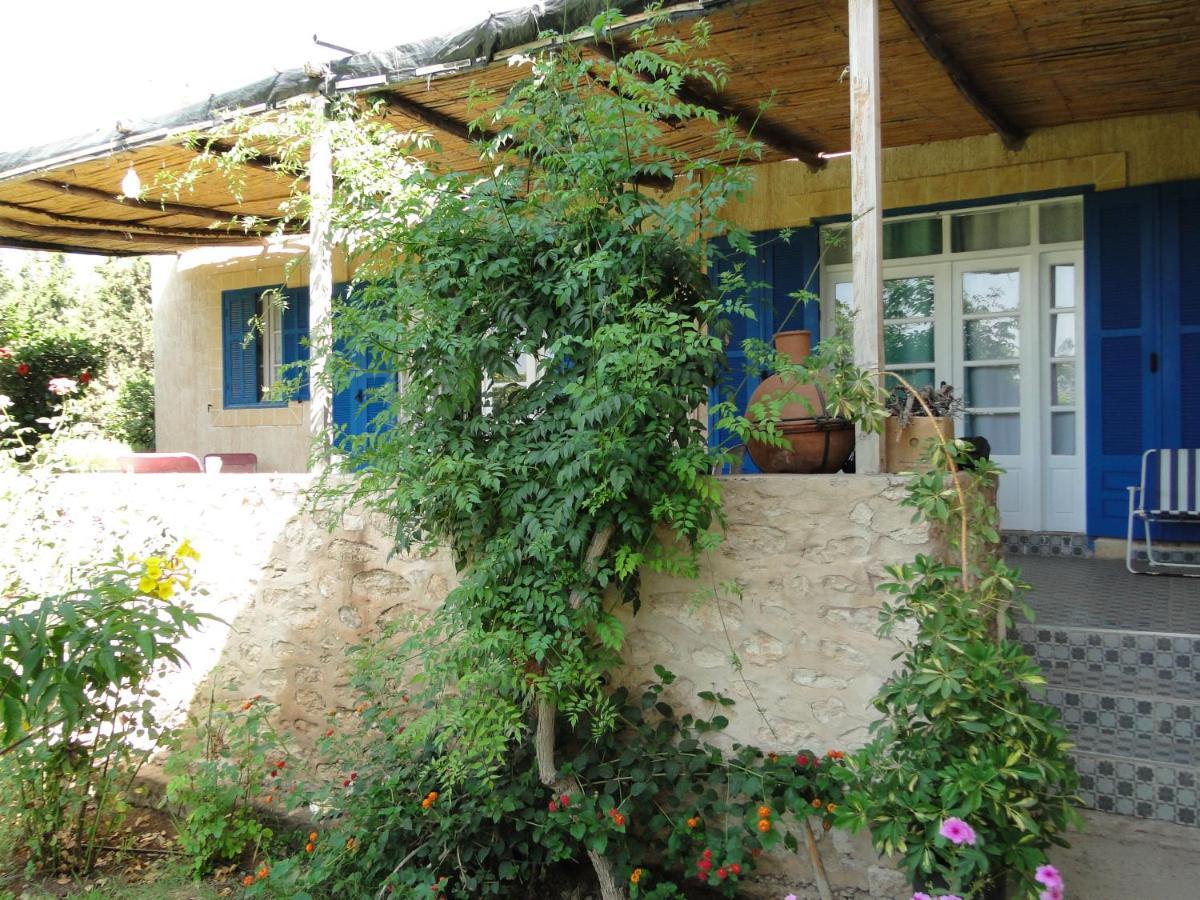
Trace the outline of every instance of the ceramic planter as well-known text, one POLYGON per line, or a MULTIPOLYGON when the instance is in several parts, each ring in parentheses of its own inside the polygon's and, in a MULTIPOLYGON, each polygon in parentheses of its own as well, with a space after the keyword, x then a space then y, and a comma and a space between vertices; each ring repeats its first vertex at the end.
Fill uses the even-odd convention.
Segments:
MULTIPOLYGON (((854 429, 848 420, 826 417, 824 395, 815 384, 796 384, 777 375, 772 375, 761 383, 751 397, 750 405, 775 395, 789 394, 798 398, 784 406, 781 412, 780 430, 789 443, 786 447, 775 447, 753 440, 747 442, 747 452, 761 472, 805 474, 837 472, 844 466, 854 448, 854 429)), ((775 338, 776 349, 798 364, 808 357, 811 347, 811 333, 804 330, 778 333, 775 338)))

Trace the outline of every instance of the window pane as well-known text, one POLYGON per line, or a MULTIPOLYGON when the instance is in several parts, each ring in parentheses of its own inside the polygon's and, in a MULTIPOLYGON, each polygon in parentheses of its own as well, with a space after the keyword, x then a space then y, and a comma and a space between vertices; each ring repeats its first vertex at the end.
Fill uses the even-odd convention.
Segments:
MULTIPOLYGON (((900 370, 896 372, 914 387, 919 389, 934 386, 934 368, 920 368, 900 370)), ((890 389, 894 389, 900 384, 895 378, 887 379, 884 383, 890 389)))
POLYGON ((968 407, 1020 407, 1019 384, 1019 372, 1017 366, 995 366, 993 367, 970 367, 965 370, 967 384, 965 397, 968 407))
POLYGON ((953 252, 978 251, 1001 248, 1027 246, 1030 242, 1030 212, 1028 207, 1014 207, 978 213, 954 215, 951 224, 953 252))
POLYGON ((970 320, 964 323, 965 351, 965 359, 972 360, 1010 359, 1017 357, 1019 352, 1019 319, 1015 317, 999 317, 990 319, 970 320))
POLYGON ((964 437, 968 439, 975 436, 982 436, 988 440, 993 455, 1020 455, 1020 414, 1010 413, 1003 414, 979 414, 966 416, 964 422, 964 437))
POLYGON ((849 264, 852 260, 852 252, 849 226, 826 227, 821 231, 824 253, 824 264, 829 265, 849 264))
POLYGON ((834 296, 836 312, 847 315, 852 311, 853 293, 853 287, 852 282, 838 282, 834 284, 834 296))
POLYGON ((887 223, 883 224, 883 255, 885 259, 891 259, 938 254, 942 253, 942 219, 934 218, 887 223))
POLYGON ((962 275, 963 309, 965 313, 1003 312, 1018 309, 1020 297, 1020 275, 1018 269, 1004 270, 967 272, 962 275))
POLYGON ((1075 264, 1057 264, 1051 266, 1051 291, 1053 308, 1070 308, 1075 306, 1075 264))
POLYGON ((1052 391, 1051 404, 1055 406, 1070 406, 1076 404, 1075 377, 1075 363, 1058 363, 1052 365, 1052 391))
POLYGON ((1072 412, 1056 412, 1051 414, 1052 447, 1051 451, 1053 455, 1076 455, 1076 414, 1072 412))
POLYGON ((1083 240, 1083 208, 1081 203, 1071 202, 1041 206, 1039 210, 1039 238, 1042 243, 1051 243, 1083 240))
POLYGON ((1075 355, 1075 313, 1060 313, 1051 317, 1053 330, 1052 355, 1058 357, 1069 357, 1075 355))
POLYGON ((915 277, 885 280, 884 285, 884 319, 890 319, 928 317, 933 315, 934 305, 934 280, 932 276, 915 277))
POLYGON ((912 323, 908 324, 884 324, 884 359, 891 364, 933 362, 934 356, 934 323, 912 323))

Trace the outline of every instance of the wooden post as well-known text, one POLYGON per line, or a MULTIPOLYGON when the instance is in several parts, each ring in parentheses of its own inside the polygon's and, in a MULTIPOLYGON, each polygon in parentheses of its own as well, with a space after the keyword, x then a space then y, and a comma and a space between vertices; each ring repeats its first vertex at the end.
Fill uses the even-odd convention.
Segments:
POLYGON ((333 190, 332 153, 329 131, 325 119, 328 101, 322 96, 317 96, 312 103, 316 121, 310 146, 309 173, 310 214, 309 219, 309 335, 311 360, 309 430, 318 448, 315 455, 318 467, 328 459, 331 446, 332 425, 330 388, 325 375, 325 356, 332 351, 332 305, 333 283, 332 198, 333 190))
MULTIPOLYGON (((878 0, 848 0, 849 8, 852 244, 853 260, 852 278, 855 315, 853 340, 856 364, 865 369, 882 371, 883 353, 881 306, 882 298, 882 169, 878 0)), ((856 436, 856 472, 863 474, 880 473, 882 445, 878 434, 867 434, 858 429, 856 436)))

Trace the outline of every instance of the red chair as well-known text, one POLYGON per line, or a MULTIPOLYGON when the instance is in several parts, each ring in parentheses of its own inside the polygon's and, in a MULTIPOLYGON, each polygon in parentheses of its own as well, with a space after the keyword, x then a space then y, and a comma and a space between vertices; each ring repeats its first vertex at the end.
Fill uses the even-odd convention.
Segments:
POLYGON ((220 460, 221 465, 219 469, 220 473, 255 473, 257 469, 257 457, 255 453, 210 453, 205 455, 204 460, 206 472, 209 467, 209 460, 220 460))
POLYGON ((204 471, 200 459, 194 455, 186 453, 139 453, 121 457, 117 461, 122 471, 128 474, 186 473, 200 473, 204 471))

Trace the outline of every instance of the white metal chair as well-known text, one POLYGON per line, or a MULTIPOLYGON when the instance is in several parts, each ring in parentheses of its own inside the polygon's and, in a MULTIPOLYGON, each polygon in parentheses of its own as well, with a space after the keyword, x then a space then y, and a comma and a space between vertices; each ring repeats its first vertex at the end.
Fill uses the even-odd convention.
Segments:
MULTIPOLYGON (((1200 563, 1172 562, 1156 557, 1152 542, 1152 525, 1158 523, 1181 523, 1200 524, 1200 449, 1173 449, 1160 448, 1147 450, 1142 457, 1140 485, 1129 487, 1129 512, 1127 534, 1126 567, 1133 574, 1161 574, 1153 569, 1176 570, 1200 569, 1200 563), (1142 520, 1148 567, 1144 572, 1134 568, 1134 519, 1142 520), (1156 464, 1150 463, 1153 456, 1156 464)), ((1197 577, 1200 573, 1179 571, 1179 574, 1197 577)))

